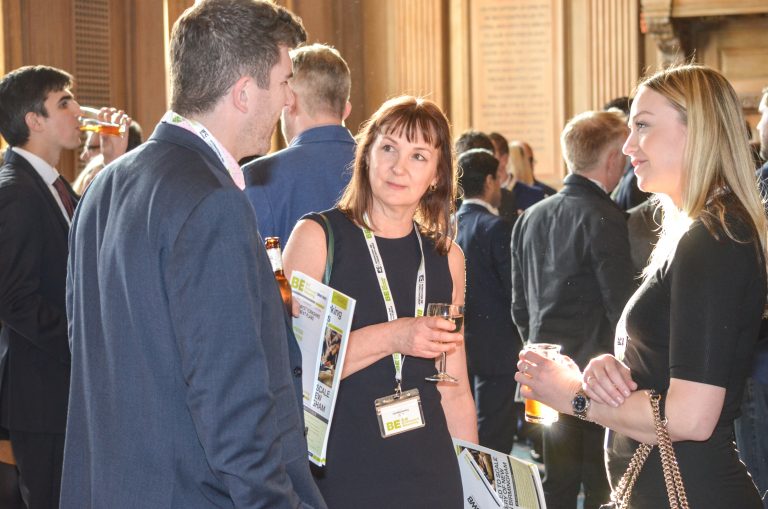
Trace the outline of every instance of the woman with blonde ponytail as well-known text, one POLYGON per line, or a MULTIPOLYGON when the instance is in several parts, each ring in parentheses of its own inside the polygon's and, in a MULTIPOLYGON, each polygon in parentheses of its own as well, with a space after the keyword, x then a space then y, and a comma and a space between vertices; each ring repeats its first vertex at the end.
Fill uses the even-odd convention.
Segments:
MULTIPOLYGON (((662 403, 690 508, 763 508, 758 493, 733 444, 733 421, 738 415, 743 390, 766 302, 766 219, 744 131, 741 105, 731 85, 717 72, 701 65, 683 65, 658 72, 639 84, 629 118, 630 134, 622 150, 630 157, 642 191, 652 192, 664 211, 660 239, 643 274, 643 283, 627 304, 617 328, 614 354, 593 359, 582 374, 570 364, 551 362, 531 352, 522 354, 516 379, 528 387, 522 394, 550 405, 562 412, 578 415, 607 427, 606 464, 613 487, 624 473, 639 442, 656 443, 656 434, 647 392, 652 389, 663 395, 662 403)), ((632 508, 669 508, 658 448, 654 448, 641 470, 629 500, 632 508)))

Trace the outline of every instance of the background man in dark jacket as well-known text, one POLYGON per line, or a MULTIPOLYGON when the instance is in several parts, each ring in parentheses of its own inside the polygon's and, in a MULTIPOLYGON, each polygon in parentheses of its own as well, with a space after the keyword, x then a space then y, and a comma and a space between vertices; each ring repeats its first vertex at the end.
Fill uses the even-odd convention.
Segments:
POLYGON ((498 160, 484 149, 472 149, 461 155, 458 162, 463 171, 461 185, 464 191, 464 200, 458 212, 458 230, 457 241, 466 256, 467 286, 465 313, 465 335, 469 374, 472 379, 477 410, 480 445, 506 453, 511 451, 516 427, 514 403, 516 360, 522 344, 509 312, 511 294, 510 253, 511 223, 499 217, 497 208, 501 199, 501 182, 497 175, 498 160))
MULTIPOLYGON (((563 353, 569 356, 583 369, 590 358, 601 353, 612 352, 614 332, 624 306, 634 287, 625 215, 608 196, 621 177, 625 162, 621 147, 627 135, 627 125, 613 112, 584 112, 568 122, 561 136, 562 150, 570 173, 564 181, 564 189, 527 210, 514 227, 512 239, 512 315, 523 339, 532 342, 549 342, 561 344, 563 353)), ((583 482, 586 498, 584 509, 596 508, 608 499, 609 491, 602 455, 602 427, 561 414, 560 420, 544 432, 544 460, 547 474, 544 484, 547 507, 575 509, 579 487, 583 482)))

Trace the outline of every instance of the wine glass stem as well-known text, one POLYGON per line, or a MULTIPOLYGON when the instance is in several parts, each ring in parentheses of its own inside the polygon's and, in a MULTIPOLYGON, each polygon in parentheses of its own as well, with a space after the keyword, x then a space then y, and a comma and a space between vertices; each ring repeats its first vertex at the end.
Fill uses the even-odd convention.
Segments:
POLYGON ((440 356, 439 371, 441 374, 446 372, 446 353, 442 352, 440 356))

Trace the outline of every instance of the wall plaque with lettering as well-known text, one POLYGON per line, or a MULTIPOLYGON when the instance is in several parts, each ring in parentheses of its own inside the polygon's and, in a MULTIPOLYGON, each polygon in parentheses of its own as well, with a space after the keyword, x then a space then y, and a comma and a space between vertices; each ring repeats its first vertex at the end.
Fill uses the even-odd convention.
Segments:
POLYGON ((564 101, 562 32, 562 0, 470 0, 470 19, 471 119, 473 127, 485 132, 498 131, 510 141, 519 140, 532 144, 537 162, 535 169, 537 178, 558 185, 564 173, 559 146, 559 134, 564 124, 564 101))

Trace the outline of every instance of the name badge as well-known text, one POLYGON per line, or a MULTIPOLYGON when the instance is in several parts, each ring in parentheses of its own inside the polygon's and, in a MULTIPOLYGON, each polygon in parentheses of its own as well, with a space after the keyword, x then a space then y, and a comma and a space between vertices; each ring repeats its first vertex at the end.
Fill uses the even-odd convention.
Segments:
POLYGON ((413 389, 401 393, 400 395, 391 395, 375 400, 375 407, 378 419, 381 435, 384 439, 395 435, 425 426, 424 417, 418 389, 413 389))

